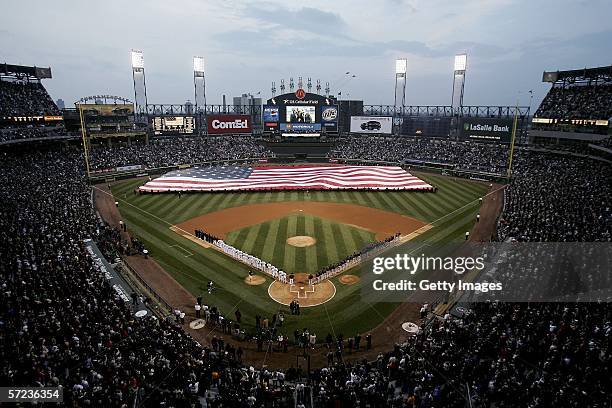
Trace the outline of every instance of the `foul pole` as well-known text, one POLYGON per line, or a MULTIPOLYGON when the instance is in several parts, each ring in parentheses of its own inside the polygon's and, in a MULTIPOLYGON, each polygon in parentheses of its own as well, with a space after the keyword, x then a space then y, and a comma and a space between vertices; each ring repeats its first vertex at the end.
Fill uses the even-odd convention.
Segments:
POLYGON ((89 183, 90 175, 90 170, 88 150, 87 142, 86 137, 86 132, 83 113, 82 109, 82 105, 81 103, 77 103, 79 110, 81 129, 83 147, 86 166, 87 177, 89 183))

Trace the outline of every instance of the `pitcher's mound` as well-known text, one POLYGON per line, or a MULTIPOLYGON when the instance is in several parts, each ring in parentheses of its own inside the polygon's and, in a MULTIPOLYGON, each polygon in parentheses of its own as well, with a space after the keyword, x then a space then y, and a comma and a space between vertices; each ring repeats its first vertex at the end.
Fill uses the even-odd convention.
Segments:
POLYGON ((343 275, 339 277, 340 284, 341 283, 347 285, 351 285, 356 283, 360 281, 360 279, 358 276, 347 274, 348 275, 343 275))
POLYGON ((312 237, 308 236, 294 236, 292 237, 291 237, 286 240, 287 244, 297 247, 306 247, 314 245, 316 243, 316 239, 312 237))
POLYGON ((263 276, 255 275, 251 276, 248 276, 244 278, 244 282, 248 285, 254 286, 263 284, 266 280, 263 276))
POLYGON ((321 305, 332 299, 336 293, 336 289, 334 285, 329 279, 314 285, 308 285, 308 274, 304 273, 296 273, 293 285, 283 283, 279 281, 273 281, 268 290, 269 296, 275 301, 284 305, 289 305, 293 300, 297 300, 301 307, 308 307, 321 305))

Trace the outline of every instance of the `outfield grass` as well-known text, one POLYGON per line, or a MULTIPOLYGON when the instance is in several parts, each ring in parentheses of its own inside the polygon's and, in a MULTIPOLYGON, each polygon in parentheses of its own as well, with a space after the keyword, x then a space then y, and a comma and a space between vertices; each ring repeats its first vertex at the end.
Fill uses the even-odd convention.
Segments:
MULTIPOLYGON (((120 211, 130 230, 143 242, 154 258, 182 285, 195 295, 204 293, 204 298, 207 303, 216 305, 223 313, 231 317, 236 306, 242 311, 244 326, 254 327, 254 315, 270 316, 282 307, 268 297, 267 290, 270 280, 259 286, 246 286, 243 281, 248 272, 247 267, 211 249, 206 249, 171 231, 169 227, 197 216, 222 209, 255 203, 297 201, 314 201, 358 204, 403 214, 434 224, 433 228, 417 238, 424 242, 444 242, 462 240, 466 231, 471 229, 479 207, 478 198, 484 195, 487 189, 485 185, 433 175, 420 175, 424 180, 438 187, 438 193, 398 192, 311 192, 307 195, 303 192, 209 193, 184 194, 180 200, 175 194, 137 195, 132 191, 144 182, 140 180, 131 180, 113 185, 112 192, 120 202, 120 211), (206 283, 212 279, 219 289, 212 295, 206 294, 206 283), (186 258, 185 249, 194 254, 186 258)), ((321 306, 303 309, 302 315, 298 317, 286 313, 285 331, 289 334, 296 328, 308 327, 316 332, 319 338, 324 338, 327 333, 342 333, 346 336, 365 331, 375 326, 395 308, 395 304, 387 303, 371 304, 361 301, 359 285, 345 286, 335 278, 331 281, 336 285, 337 293, 331 301, 321 306)), ((266 253, 268 240, 255 240, 255 249, 260 245, 262 253, 266 253)), ((281 250, 274 249, 273 258, 282 259, 281 250)), ((304 261, 299 260, 299 265, 307 265, 308 256, 304 256, 304 261)), ((315 238, 320 239, 318 235, 315 222, 315 238)), ((353 274, 360 275, 360 270, 353 270, 353 274)), ((346 240, 337 239, 345 244, 346 240)))

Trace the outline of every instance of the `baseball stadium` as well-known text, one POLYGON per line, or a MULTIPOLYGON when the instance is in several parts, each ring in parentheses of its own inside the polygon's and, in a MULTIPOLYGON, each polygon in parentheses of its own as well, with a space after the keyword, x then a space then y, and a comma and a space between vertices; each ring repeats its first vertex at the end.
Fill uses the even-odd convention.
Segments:
MULTIPOLYGON (((612 67, 602 60, 600 49, 610 49, 606 5, 581 5, 591 11, 591 25, 608 31, 569 29, 574 40, 552 42, 528 31, 518 36, 534 43, 513 52, 503 24, 488 32, 432 29, 467 15, 487 26, 486 16, 539 11, 533 4, 480 5, 476 17, 470 4, 447 6, 454 11, 444 18, 435 6, 394 1, 375 10, 360 4, 296 6, 249 3, 192 5, 189 13, 160 0, 143 9, 121 5, 134 26, 120 35, 83 30, 79 40, 58 24, 96 15, 112 20, 107 28, 119 27, 107 5, 70 6, 61 1, 47 14, 16 3, 9 5, 15 15, 36 23, 28 34, 4 13, 0 38, 4 60, 0 69, 0 166, 3 176, 0 204, 0 357, 0 406, 139 407, 407 407, 611 407, 612 341, 612 67), (182 40, 148 28, 157 21, 166 27, 186 30, 182 40), (535 45, 568 51, 580 43, 581 51, 562 59, 535 45), (360 16, 367 11, 382 32, 367 30, 360 16), (73 56, 80 47, 95 56, 77 63, 73 56), (152 103, 153 98, 188 99, 185 103, 152 103), (40 46, 50 39, 63 46, 51 51, 40 46), (228 25, 220 27, 210 15, 225 15, 228 25), (493 96, 506 103, 478 104, 493 96), (390 37, 391 28, 411 41, 390 37), (319 37, 324 30, 337 38, 319 37)), ((573 5, 562 14, 583 15, 573 5)))

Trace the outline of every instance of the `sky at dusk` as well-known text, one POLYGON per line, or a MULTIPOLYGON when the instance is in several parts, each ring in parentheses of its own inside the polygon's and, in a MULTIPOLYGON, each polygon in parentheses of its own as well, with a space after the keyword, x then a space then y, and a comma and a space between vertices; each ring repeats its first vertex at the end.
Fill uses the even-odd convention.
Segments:
POLYGON ((281 79, 308 77, 330 83, 333 95, 341 91, 343 98, 363 99, 366 104, 393 104, 395 58, 408 58, 406 103, 413 105, 449 105, 451 97, 453 59, 455 54, 466 52, 468 56, 464 105, 528 105, 530 89, 534 91, 533 107, 538 105, 550 86, 540 81, 544 70, 573 69, 612 64, 612 2, 608 0, 569 1, 477 0, 447 1, 438 0, 264 1, 103 1, 99 2, 73 1, 38 2, 9 0, 4 2, 0 23, 0 62, 52 67, 53 79, 44 82, 52 97, 65 99, 67 106, 84 95, 113 94, 134 99, 129 51, 133 48, 144 52, 149 103, 182 103, 193 98, 192 58, 196 55, 205 57, 207 99, 209 104, 220 103, 223 94, 229 96, 261 92, 261 97, 270 98, 272 80, 279 87, 281 79))

